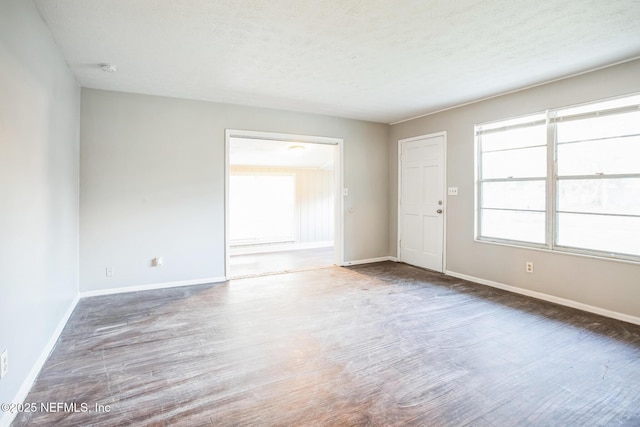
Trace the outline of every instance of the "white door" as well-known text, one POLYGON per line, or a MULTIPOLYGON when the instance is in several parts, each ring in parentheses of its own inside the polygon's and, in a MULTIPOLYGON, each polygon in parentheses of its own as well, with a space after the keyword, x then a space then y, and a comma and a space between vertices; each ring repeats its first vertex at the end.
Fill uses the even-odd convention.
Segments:
POLYGON ((444 199, 446 133, 439 133, 399 141, 399 203, 399 257, 400 261, 443 273, 444 221, 445 197, 444 199))

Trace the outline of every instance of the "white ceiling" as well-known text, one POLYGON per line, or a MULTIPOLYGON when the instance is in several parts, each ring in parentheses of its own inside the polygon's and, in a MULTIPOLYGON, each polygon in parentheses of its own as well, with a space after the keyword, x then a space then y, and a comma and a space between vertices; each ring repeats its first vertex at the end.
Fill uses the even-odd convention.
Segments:
POLYGON ((230 141, 229 160, 230 165, 239 166, 277 167, 294 168, 308 168, 328 170, 333 170, 334 146, 325 144, 293 142, 288 142, 272 140, 231 137, 230 141), (303 147, 293 149, 290 147, 303 147))
POLYGON ((387 123, 391 123, 640 56, 640 0, 246 0, 34 0, 82 87, 195 99, 323 114, 387 123), (119 69, 113 75, 99 70, 99 63, 114 63, 119 69))

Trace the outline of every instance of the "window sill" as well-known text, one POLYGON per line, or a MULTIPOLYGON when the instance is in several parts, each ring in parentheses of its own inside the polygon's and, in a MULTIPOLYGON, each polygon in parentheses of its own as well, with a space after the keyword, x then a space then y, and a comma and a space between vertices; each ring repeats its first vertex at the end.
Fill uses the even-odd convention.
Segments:
POLYGON ((573 250, 569 248, 558 247, 555 249, 550 249, 546 247, 531 245, 521 245, 516 243, 475 238, 473 242, 484 244, 494 245, 518 249, 529 250, 551 254, 564 255, 603 261, 608 261, 639 266, 640 264, 640 260, 619 257, 612 257, 604 256, 592 253, 585 253, 573 250))

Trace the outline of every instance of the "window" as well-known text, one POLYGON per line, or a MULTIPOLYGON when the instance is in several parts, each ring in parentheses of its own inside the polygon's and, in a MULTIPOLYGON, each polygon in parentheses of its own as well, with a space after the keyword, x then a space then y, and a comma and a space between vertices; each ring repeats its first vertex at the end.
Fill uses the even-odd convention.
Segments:
POLYGON ((294 240, 295 181, 295 176, 291 174, 266 174, 264 175, 230 175, 230 182, 230 229, 230 241, 232 245, 288 242, 294 240))
POLYGON ((476 126, 477 206, 477 239, 636 260, 640 261, 640 96, 633 96, 599 103, 549 111, 545 113, 476 126))
POLYGON ((518 120, 513 120, 476 128, 479 148, 480 216, 480 229, 484 237, 541 244, 545 243, 545 183, 547 167, 547 149, 545 139, 545 118, 542 114, 518 120))

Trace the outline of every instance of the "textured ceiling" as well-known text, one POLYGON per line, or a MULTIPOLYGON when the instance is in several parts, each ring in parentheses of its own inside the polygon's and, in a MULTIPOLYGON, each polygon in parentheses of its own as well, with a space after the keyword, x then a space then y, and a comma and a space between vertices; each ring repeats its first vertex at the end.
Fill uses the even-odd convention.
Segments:
POLYGON ((334 146, 314 143, 288 142, 273 140, 257 139, 230 137, 229 163, 233 166, 251 166, 297 168, 310 168, 328 170, 333 170, 334 146), (290 147, 304 147, 294 149, 290 147))
POLYGON ((34 0, 82 87, 158 95, 290 110, 390 123, 611 64, 640 56, 640 1, 634 0, 296 0, 34 0), (96 64, 107 62, 118 66, 116 74, 101 72, 96 64))

